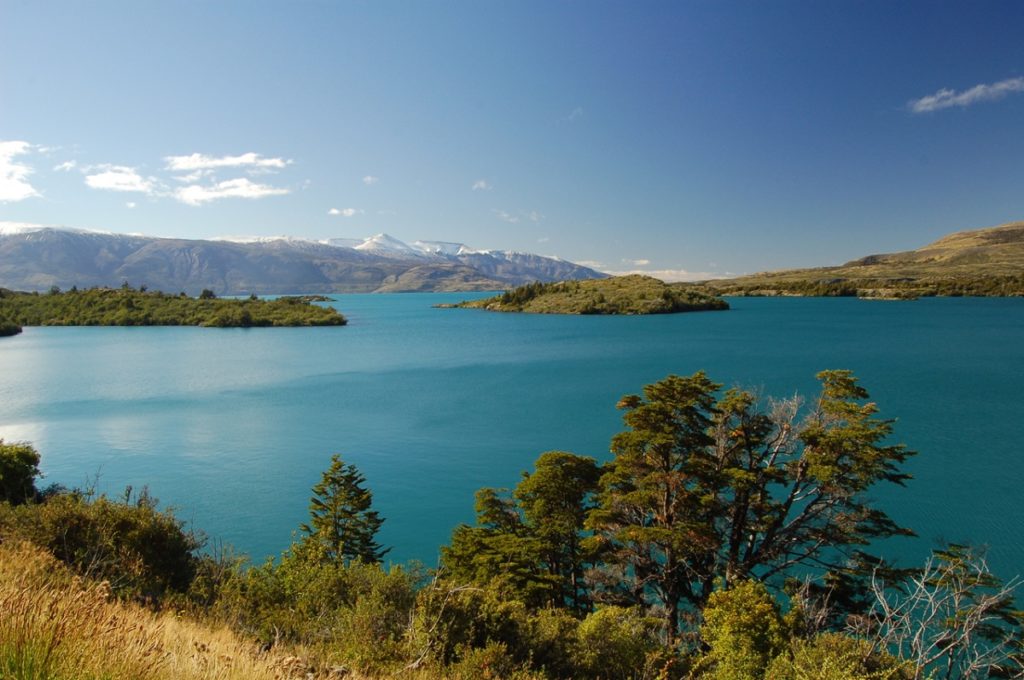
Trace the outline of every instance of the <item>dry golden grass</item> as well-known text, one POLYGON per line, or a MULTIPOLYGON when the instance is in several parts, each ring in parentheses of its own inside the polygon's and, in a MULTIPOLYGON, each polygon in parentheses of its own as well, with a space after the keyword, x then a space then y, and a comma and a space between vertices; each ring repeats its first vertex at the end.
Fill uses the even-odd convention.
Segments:
MULTIPOLYGON (((285 680, 311 677, 310 670, 300 657, 263 654, 253 645, 242 642, 228 629, 215 630, 190 620, 176 618, 173 614, 155 614, 137 606, 115 601, 105 583, 90 582, 71 576, 63 566, 45 552, 29 544, 0 544, 0 680, 91 680, 95 679, 184 680, 200 679, 249 680, 285 680)), ((331 673, 319 673, 312 677, 331 678, 331 673)))

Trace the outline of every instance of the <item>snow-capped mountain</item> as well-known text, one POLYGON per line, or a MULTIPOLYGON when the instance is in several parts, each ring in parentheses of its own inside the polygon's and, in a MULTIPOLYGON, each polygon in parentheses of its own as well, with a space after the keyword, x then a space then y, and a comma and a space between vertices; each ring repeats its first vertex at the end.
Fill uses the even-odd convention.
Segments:
POLYGON ((559 259, 507 251, 475 250, 457 242, 419 241, 409 244, 383 233, 364 239, 335 239, 315 240, 290 237, 232 237, 207 241, 161 238, 0 222, 0 287, 23 290, 45 290, 55 285, 60 287, 119 286, 125 281, 171 292, 185 291, 193 293, 209 287, 219 294, 308 292, 312 293, 435 290, 496 290, 531 282, 604 277, 599 272, 559 259))

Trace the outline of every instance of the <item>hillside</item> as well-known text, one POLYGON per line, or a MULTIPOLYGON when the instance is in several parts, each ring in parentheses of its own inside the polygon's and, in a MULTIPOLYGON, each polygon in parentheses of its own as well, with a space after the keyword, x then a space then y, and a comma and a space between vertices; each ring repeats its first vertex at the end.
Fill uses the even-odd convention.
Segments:
POLYGON ((598 280, 531 284, 514 289, 496 297, 460 303, 457 307, 485 309, 491 311, 554 314, 642 315, 729 309, 726 302, 691 286, 669 285, 655 278, 639 275, 629 275, 598 280))
POLYGON ((45 291, 56 285, 61 288, 118 287, 125 282, 171 293, 183 291, 193 295, 207 288, 219 295, 474 290, 497 290, 536 281, 599 278, 604 274, 560 259, 506 251, 476 251, 462 244, 423 242, 407 244, 382 233, 364 240, 332 239, 324 242, 287 238, 212 241, 159 238, 42 227, 17 230, 0 230, 0 286, 16 290, 45 291))
POLYGON ((968 295, 1009 296, 1024 295, 1024 221, 999 226, 953 233, 919 249, 898 253, 870 255, 838 266, 766 272, 725 280, 709 281, 707 285, 723 295, 858 295, 862 297, 915 297, 921 295, 968 295))

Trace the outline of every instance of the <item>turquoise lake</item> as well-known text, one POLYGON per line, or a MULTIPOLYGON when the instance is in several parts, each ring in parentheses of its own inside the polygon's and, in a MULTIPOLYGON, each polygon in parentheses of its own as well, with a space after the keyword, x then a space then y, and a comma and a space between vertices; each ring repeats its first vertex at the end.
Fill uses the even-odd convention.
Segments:
POLYGON ((990 564, 1005 578, 1024 571, 1024 299, 930 299, 896 302, 803 298, 734 298, 729 312, 643 317, 572 317, 494 314, 480 311, 433 309, 432 304, 465 299, 465 294, 336 295, 336 305, 351 321, 347 327, 310 329, 34 328, 0 342, 0 438, 31 441, 43 456, 44 483, 80 486, 98 479, 98 488, 115 496, 127 485, 143 487, 212 538, 260 559, 284 550, 306 515, 310 489, 336 452, 360 468, 386 521, 379 537, 395 562, 415 558, 432 565, 455 524, 473 519, 473 492, 482 486, 511 487, 542 451, 560 449, 607 460, 609 439, 622 428, 616 400, 670 373, 689 374, 703 368, 715 381, 757 389, 764 395, 816 394, 815 372, 829 368, 851 368, 881 408, 880 416, 896 418, 895 439, 920 452, 906 467, 915 477, 906 487, 877 487, 872 495, 897 521, 915 530, 921 538, 891 544, 887 552, 918 564, 939 540, 988 545, 990 564))

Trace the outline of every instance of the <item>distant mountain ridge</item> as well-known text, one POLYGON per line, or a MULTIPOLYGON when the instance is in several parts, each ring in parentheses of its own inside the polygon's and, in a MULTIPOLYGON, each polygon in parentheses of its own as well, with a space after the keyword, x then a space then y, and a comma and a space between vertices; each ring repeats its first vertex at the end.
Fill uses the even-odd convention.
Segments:
POLYGON ((174 239, 39 226, 0 224, 0 287, 19 290, 122 285, 124 281, 154 289, 195 294, 207 287, 220 295, 355 292, 446 291, 496 290, 538 281, 603 278, 607 275, 561 259, 510 251, 471 249, 463 244, 435 241, 419 241, 409 244, 383 233, 364 239, 331 239, 319 241, 289 237, 228 238, 213 240, 174 239))

